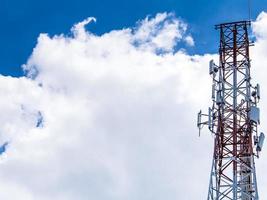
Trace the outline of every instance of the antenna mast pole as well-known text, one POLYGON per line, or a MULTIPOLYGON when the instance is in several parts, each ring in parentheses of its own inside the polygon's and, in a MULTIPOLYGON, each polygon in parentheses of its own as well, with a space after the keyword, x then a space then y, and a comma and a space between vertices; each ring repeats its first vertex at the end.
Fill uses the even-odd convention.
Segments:
POLYGON ((249 21, 251 21, 251 14, 252 10, 251 7, 252 5, 251 0, 248 0, 248 13, 249 21))

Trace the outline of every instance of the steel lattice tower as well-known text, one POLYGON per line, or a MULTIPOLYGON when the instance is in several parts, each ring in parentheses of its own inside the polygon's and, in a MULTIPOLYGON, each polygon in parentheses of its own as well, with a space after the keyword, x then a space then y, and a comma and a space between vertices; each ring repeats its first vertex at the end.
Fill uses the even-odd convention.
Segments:
POLYGON ((214 136, 214 152, 207 200, 259 200, 258 194, 254 158, 258 156, 263 144, 264 134, 258 134, 259 116, 259 108, 256 106, 260 98, 260 88, 258 84, 254 87, 251 85, 250 62, 249 52, 250 42, 248 36, 248 29, 250 25, 250 21, 235 22, 216 25, 216 29, 220 31, 220 46, 219 50, 220 62, 218 66, 214 64, 213 59, 210 63, 210 74, 212 78, 212 96, 213 104, 206 116, 200 111, 198 115, 198 127, 202 128, 203 125, 207 125, 214 136), (207 118, 206 122, 201 120, 203 116, 207 118))

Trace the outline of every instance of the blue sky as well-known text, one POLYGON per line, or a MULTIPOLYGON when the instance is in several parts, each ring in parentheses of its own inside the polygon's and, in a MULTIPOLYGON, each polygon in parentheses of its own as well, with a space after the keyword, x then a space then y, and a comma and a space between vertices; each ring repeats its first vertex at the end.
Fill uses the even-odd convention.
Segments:
MULTIPOLYGON (((90 31, 96 34, 100 34, 115 29, 120 29, 124 27, 134 26, 137 21, 148 15, 153 15, 159 12, 175 12, 176 16, 180 17, 189 24, 189 29, 195 41, 195 47, 188 47, 187 51, 191 54, 213 53, 217 51, 217 47, 218 35, 212 26, 218 23, 231 21, 248 19, 248 0, 227 0, 223 1, 213 0, 144 0, 112 0, 77 0, 73 1, 67 0, 44 0, 37 1, 35 0, 0 0, 0 24, 1 28, 0 37, 0 73, 4 75, 19 76, 23 75, 22 71, 20 66, 26 62, 34 47, 39 34, 44 32, 50 35, 65 33, 69 33, 72 25, 77 22, 81 21, 89 16, 93 16, 97 18, 97 23, 89 25, 90 31)), ((256 0, 252 2, 252 20, 262 11, 267 10, 267 0, 256 0)))

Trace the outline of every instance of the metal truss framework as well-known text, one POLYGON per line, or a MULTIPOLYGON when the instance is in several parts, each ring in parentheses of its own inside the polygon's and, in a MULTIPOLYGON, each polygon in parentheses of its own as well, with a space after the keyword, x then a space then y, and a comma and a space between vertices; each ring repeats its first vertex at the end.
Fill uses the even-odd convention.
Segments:
MULTIPOLYGON (((213 79, 212 90, 212 96, 213 104, 209 111, 207 122, 198 123, 198 126, 207 124, 214 137, 214 152, 207 200, 259 200, 258 195, 254 157, 259 155, 255 147, 257 143, 258 135, 257 127, 259 123, 259 111, 257 107, 257 103, 260 97, 259 92, 259 86, 254 87, 251 85, 249 49, 250 44, 248 36, 248 28, 250 25, 250 21, 239 21, 241 22, 228 23, 216 25, 216 29, 220 31, 220 47, 219 51, 220 57, 220 63, 218 67, 211 60, 210 67, 210 73, 213 79)), ((203 115, 200 111, 199 115, 203 115)))

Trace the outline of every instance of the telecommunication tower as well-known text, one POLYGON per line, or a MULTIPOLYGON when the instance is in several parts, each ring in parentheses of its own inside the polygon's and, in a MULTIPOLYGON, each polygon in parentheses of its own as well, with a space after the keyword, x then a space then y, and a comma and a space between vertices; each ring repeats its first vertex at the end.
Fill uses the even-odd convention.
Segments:
POLYGON ((212 99, 213 103, 207 114, 198 113, 198 128, 200 129, 206 124, 214 137, 214 151, 208 193, 208 200, 258 200, 259 198, 257 186, 256 173, 254 158, 259 156, 263 143, 265 137, 263 133, 259 133, 258 126, 260 123, 260 111, 257 105, 260 99, 260 87, 257 83, 254 87, 251 83, 251 65, 249 53, 249 47, 252 45, 249 40, 248 34, 248 30, 250 26, 250 21, 241 21, 216 25, 215 28, 220 31, 219 65, 215 65, 214 60, 210 61, 209 72, 212 78, 212 99))

